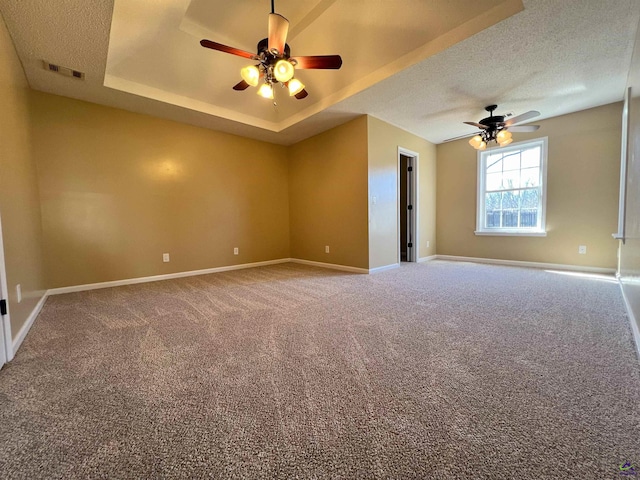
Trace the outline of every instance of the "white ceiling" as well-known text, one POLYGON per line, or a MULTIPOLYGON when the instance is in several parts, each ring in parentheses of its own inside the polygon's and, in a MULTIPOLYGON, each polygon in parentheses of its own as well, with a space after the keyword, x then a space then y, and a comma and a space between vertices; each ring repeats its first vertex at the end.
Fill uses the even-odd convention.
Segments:
POLYGON ((345 63, 340 71, 305 70, 296 74, 306 85, 310 95, 302 101, 279 94, 276 107, 256 95, 252 88, 240 93, 232 90, 246 59, 200 47, 199 40, 204 38, 253 52, 257 42, 266 36, 269 0, 216 1, 203 0, 0 0, 0 7, 30 83, 34 89, 281 144, 294 143, 361 114, 369 114, 437 143, 450 138, 475 132, 461 122, 483 119, 485 104, 498 103, 498 114, 540 110, 542 119, 622 100, 640 17, 639 0, 276 0, 276 10, 292 22, 288 39, 293 55, 341 54, 345 63), (42 68, 43 60, 85 72, 84 81, 57 75, 42 68))

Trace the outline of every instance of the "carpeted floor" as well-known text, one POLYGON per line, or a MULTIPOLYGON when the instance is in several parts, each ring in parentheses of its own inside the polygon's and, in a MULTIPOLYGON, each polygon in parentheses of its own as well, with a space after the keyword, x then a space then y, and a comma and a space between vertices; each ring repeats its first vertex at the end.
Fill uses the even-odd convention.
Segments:
POLYGON ((528 269, 436 261, 369 275, 356 275, 289 264, 50 297, 14 361, 0 371, 0 478, 237 478, 606 479, 620 478, 619 464, 629 461, 640 471, 640 367, 618 287, 615 282, 528 269))

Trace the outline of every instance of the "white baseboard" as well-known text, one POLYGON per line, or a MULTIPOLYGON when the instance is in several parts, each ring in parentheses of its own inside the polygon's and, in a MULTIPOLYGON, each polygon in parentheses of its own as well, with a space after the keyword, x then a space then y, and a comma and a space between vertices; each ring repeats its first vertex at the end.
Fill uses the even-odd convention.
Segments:
POLYGON ((48 297, 48 292, 44 292, 43 296, 42 296, 14 339, 12 343, 13 350, 13 354, 9 360, 13 359, 17 351, 23 342, 25 338, 28 333, 41 310, 45 302, 48 297))
POLYGON ((624 290, 623 285, 618 276, 618 281, 624 302, 627 314, 631 324, 631 326, 639 361, 640 359, 640 331, 639 326, 627 297, 624 290))
POLYGON ((354 273, 359 273, 368 274, 370 269, 340 265, 306 260, 292 258, 289 261, 296 263, 313 266, 349 272, 354 273))
POLYGON ((548 269, 574 271, 583 272, 615 275, 615 268, 609 268, 582 266, 535 262, 507 260, 482 258, 444 255, 436 255, 436 258, 440 260, 461 261, 476 263, 478 263, 513 266, 548 269))
POLYGON ((422 257, 418 259, 418 263, 422 263, 431 261, 436 259, 439 257, 436 255, 430 255, 432 256, 422 257))
POLYGON ((379 267, 376 267, 368 270, 369 274, 381 272, 401 267, 399 263, 395 264, 392 264, 379 267))
POLYGON ((120 280, 73 286, 56 288, 48 290, 47 295, 54 295, 84 291, 128 285, 151 282, 215 273, 278 264, 292 262, 290 258, 280 259, 227 266, 191 271, 181 272, 120 280))

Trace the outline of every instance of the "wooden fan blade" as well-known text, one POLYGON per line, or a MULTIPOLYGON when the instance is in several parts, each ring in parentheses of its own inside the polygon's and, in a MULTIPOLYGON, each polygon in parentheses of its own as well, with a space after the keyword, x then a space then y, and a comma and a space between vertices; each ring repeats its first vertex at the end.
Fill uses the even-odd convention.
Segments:
POLYGON ((268 48, 271 53, 275 49, 280 55, 284 52, 289 26, 289 21, 284 17, 275 13, 269 14, 268 37, 268 48))
POLYGON ((487 126, 479 123, 471 122, 462 122, 464 123, 473 126, 478 127, 476 128, 486 129, 489 127, 487 126))
POLYGON ((340 55, 325 55, 323 56, 308 56, 292 57, 290 58, 296 62, 295 68, 304 69, 340 69, 342 65, 342 60, 340 55))
POLYGON ((201 46, 212 49, 250 59, 257 59, 256 55, 252 53, 231 47, 215 42, 205 39, 200 41, 201 46))
POLYGON ((300 100, 305 98, 308 96, 308 92, 304 89, 303 90, 296 94, 295 93, 295 98, 300 100))
POLYGON ((244 79, 234 86, 233 87, 234 90, 238 91, 242 91, 246 89, 250 86, 244 79))
POLYGON ((447 139, 442 142, 443 143, 445 143, 461 139, 472 137, 481 133, 479 132, 475 132, 477 133, 468 134, 460 136, 447 139))
POLYGON ((537 130, 541 127, 538 125, 529 125, 523 126, 525 125, 521 126, 514 126, 508 127, 508 130, 512 132, 532 132, 537 130))
POLYGON ((540 112, 536 111, 530 111, 511 118, 504 122, 504 125, 507 126, 513 125, 517 123, 522 122, 540 115, 540 112))

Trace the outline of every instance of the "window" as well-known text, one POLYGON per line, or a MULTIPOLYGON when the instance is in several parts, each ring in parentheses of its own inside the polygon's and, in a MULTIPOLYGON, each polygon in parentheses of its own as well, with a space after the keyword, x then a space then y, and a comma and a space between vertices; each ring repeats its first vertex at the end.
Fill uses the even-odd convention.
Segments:
POLYGON ((545 206, 547 141, 547 137, 533 141, 522 142, 501 148, 492 149, 478 152, 478 190, 476 235, 546 235, 545 226, 545 206))

